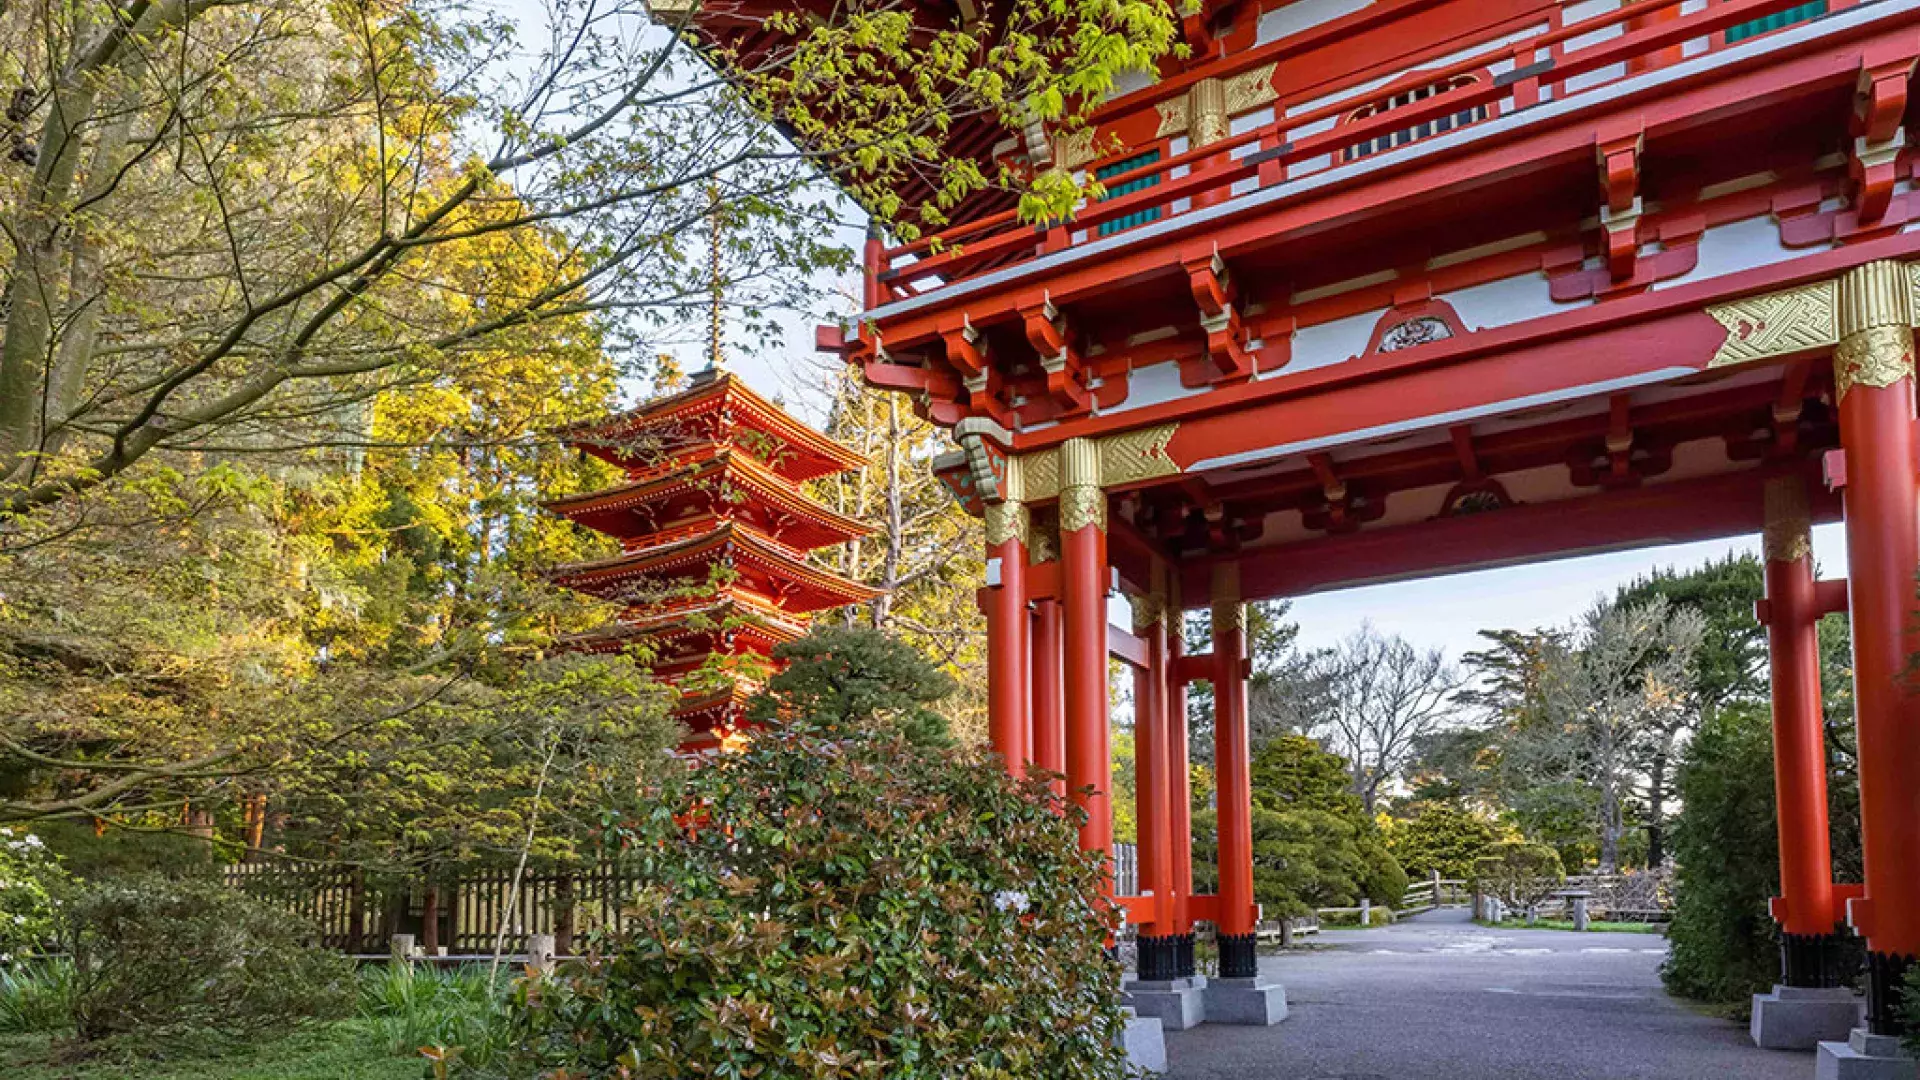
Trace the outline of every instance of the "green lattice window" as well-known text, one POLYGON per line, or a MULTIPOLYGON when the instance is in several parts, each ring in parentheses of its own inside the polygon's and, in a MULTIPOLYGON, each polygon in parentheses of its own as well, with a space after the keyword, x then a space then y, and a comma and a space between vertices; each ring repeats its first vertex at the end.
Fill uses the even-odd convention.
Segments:
MULTIPOLYGON (((1098 225, 1097 232, 1099 236, 1107 236, 1139 225, 1158 220, 1161 215, 1161 207, 1150 207, 1098 225)), ((1096 178, 1102 181, 1160 161, 1161 156, 1159 150, 1155 149, 1095 170, 1096 178)), ((1107 198, 1114 198, 1157 185, 1161 181, 1158 173, 1107 187, 1107 198)))
POLYGON ((1771 15, 1733 26, 1726 31, 1726 43, 1731 44, 1826 14, 1828 10, 1827 0, 1816 0, 1816 2, 1798 4, 1771 15))

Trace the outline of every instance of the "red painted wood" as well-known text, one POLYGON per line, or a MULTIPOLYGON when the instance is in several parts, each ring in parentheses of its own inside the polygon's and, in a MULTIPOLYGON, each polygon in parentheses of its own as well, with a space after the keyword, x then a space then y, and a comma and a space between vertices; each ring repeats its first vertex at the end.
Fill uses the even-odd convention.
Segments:
POLYGON ((1764 565, 1770 664, 1775 777, 1782 898, 1773 910, 1784 932, 1808 936, 1832 934, 1836 923, 1828 817, 1826 745, 1820 683, 1820 661, 1817 624, 1819 616, 1811 553, 1790 561, 1768 559, 1764 565))
POLYGON ((1031 752, 1027 744, 1031 691, 1026 677, 1029 659, 1027 599, 1025 588, 1026 550, 1017 538, 988 549, 988 558, 999 561, 1000 583, 985 589, 988 649, 988 721, 990 745, 1014 776, 1023 775, 1031 752))
MULTIPOLYGON (((1255 931, 1256 913, 1253 886, 1253 862, 1251 812, 1251 761, 1244 666, 1247 649, 1243 619, 1230 630, 1216 618, 1213 631, 1215 668, 1212 677, 1216 707, 1215 726, 1215 759, 1217 804, 1219 905, 1217 924, 1222 935, 1242 936, 1255 931)), ((1236 591, 1211 591, 1215 604, 1240 602, 1236 591)))
POLYGON ((1857 384, 1841 399, 1840 416, 1848 479, 1845 496, 1864 867, 1865 896, 1850 905, 1851 922, 1873 952, 1909 956, 1920 952, 1920 806, 1920 697, 1910 676, 1911 659, 1919 649, 1920 601, 1913 584, 1920 553, 1914 462, 1913 380, 1910 376, 1884 389, 1857 384))
POLYGON ((1153 903, 1148 912, 1146 933, 1158 937, 1171 936, 1174 911, 1173 830, 1172 804, 1175 794, 1171 776, 1168 665, 1168 636, 1164 619, 1147 628, 1144 636, 1147 664, 1136 672, 1135 686, 1136 808, 1140 884, 1153 894, 1153 903))
MULTIPOLYGON (((1101 528, 1091 525, 1061 535, 1064 606, 1064 686, 1066 734, 1065 761, 1069 798, 1088 814, 1078 834, 1082 850, 1112 852, 1111 766, 1108 689, 1106 617, 1107 564, 1105 536, 1101 528)), ((1111 877, 1106 886, 1111 894, 1111 877)))
POLYGON ((1173 904, 1169 932, 1180 937, 1192 934, 1195 915, 1192 904, 1193 876, 1191 805, 1192 801, 1186 683, 1174 677, 1173 672, 1184 660, 1184 614, 1177 600, 1170 602, 1166 689, 1168 713, 1170 854, 1173 904))
POLYGON ((1062 681, 1062 627, 1060 603, 1050 598, 1035 601, 1032 607, 1032 618, 1030 676, 1033 695, 1031 737, 1033 763, 1036 768, 1059 776, 1051 782, 1056 795, 1064 796, 1065 747, 1064 708, 1062 681))
MULTIPOLYGON (((1468 516, 1382 528, 1246 551, 1240 557, 1243 595, 1250 601, 1624 549, 1752 534, 1762 529, 1762 472, 1753 470, 1705 479, 1680 481, 1468 516)), ((1188 595, 1207 595, 1206 568, 1192 565, 1183 568, 1182 583, 1188 595)), ((1816 493, 1812 499, 1815 521, 1837 520, 1839 504, 1832 496, 1816 493)))

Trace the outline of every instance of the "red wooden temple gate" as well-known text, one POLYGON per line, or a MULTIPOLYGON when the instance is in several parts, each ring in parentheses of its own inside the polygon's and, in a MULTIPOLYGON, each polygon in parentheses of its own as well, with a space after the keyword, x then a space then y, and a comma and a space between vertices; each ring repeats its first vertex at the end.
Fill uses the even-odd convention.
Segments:
MULTIPOLYGON (((1246 601, 1598 551, 1764 532, 1779 755, 1785 984, 1821 986, 1838 919, 1867 938, 1872 1033, 1897 1030, 1890 1004, 1920 945, 1920 696, 1901 672, 1919 650, 1912 330, 1920 281, 1920 206, 1904 124, 1920 37, 1920 0, 1207 0, 1184 24, 1191 52, 1102 105, 1091 134, 1009 133, 987 154, 1100 178, 1107 194, 1067 221, 1033 227, 986 199, 940 236, 896 246, 869 239, 867 302, 855 337, 823 334, 878 386, 906 392, 962 449, 941 471, 985 523, 994 741, 1016 771, 1031 760, 1088 789, 1085 846, 1109 847, 1106 664, 1111 636, 1140 661, 1141 896, 1121 898, 1143 939, 1143 977, 1190 975, 1193 921, 1218 924, 1225 977, 1254 975, 1242 617, 1246 601), (1853 621, 1866 881, 1855 896, 1831 883, 1813 619, 1843 609, 1853 621), (1216 685, 1221 863, 1217 895, 1194 894, 1187 845, 1182 688, 1196 678, 1216 685), (1813 581, 1807 528, 1845 519, 1850 580, 1813 581), (1215 634, 1211 656, 1181 656, 1170 615, 1210 607, 1215 634), (1105 601, 1113 584, 1136 603, 1133 633, 1109 628, 1105 601)), ((929 18, 965 18, 972 4, 928 2, 929 18)))

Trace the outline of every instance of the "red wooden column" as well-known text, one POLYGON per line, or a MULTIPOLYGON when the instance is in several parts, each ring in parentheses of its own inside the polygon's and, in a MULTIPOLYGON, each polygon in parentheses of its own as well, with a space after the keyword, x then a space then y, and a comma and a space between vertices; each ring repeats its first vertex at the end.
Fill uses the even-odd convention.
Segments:
POLYGON ((1172 930, 1177 939, 1176 978, 1190 978, 1196 974, 1191 898, 1194 894, 1191 819, 1192 798, 1189 753, 1188 702, 1186 682, 1175 671, 1184 652, 1184 616, 1177 574, 1169 574, 1168 599, 1168 736, 1171 801, 1170 827, 1174 898, 1172 930))
POLYGON ((994 751, 1002 756, 1010 773, 1023 776, 1030 751, 1027 742, 1031 698, 1027 679, 1029 626, 1025 582, 1030 514, 1023 503, 1008 501, 988 505, 985 510, 988 575, 986 608, 988 643, 988 721, 990 742, 994 751))
MULTIPOLYGON (((1032 692, 1031 757, 1035 767, 1048 772, 1065 775, 1065 737, 1062 690, 1062 633, 1060 605, 1055 599, 1038 599, 1032 606, 1030 679, 1032 692)), ((1058 779, 1051 782, 1056 794, 1065 795, 1065 782, 1058 779)))
POLYGON ((1170 768, 1169 721, 1170 684, 1165 566, 1156 561, 1152 571, 1152 592, 1135 600, 1133 623, 1135 633, 1146 642, 1147 667, 1137 673, 1135 705, 1136 791, 1140 891, 1153 897, 1151 921, 1141 927, 1138 937, 1138 976, 1144 982, 1163 982, 1178 978, 1178 936, 1173 932, 1174 894, 1172 825, 1173 782, 1170 768))
POLYGON ((1246 653, 1245 618, 1237 564, 1226 562, 1215 565, 1212 584, 1213 684, 1215 703, 1215 765, 1217 788, 1220 976, 1224 979, 1257 977, 1256 912, 1253 891, 1251 820, 1250 752, 1245 683, 1246 653))
POLYGON ((1844 499, 1849 565, 1849 604, 1852 620, 1865 895, 1849 904, 1849 920, 1868 945, 1868 1026, 1874 1034, 1898 1035, 1900 1026, 1894 1014, 1905 972, 1920 953, 1920 698, 1905 671, 1917 645, 1911 628, 1920 614, 1914 583, 1920 557, 1914 466, 1913 337, 1908 320, 1907 278, 1901 264, 1883 261, 1851 270, 1839 283, 1839 343, 1833 360, 1847 478, 1844 499))
POLYGON ((1808 501, 1803 477, 1792 475, 1770 479, 1765 489, 1764 572, 1766 597, 1760 613, 1769 641, 1777 819, 1782 895, 1773 901, 1772 913, 1782 929, 1781 958, 1783 985, 1797 987, 1837 986, 1832 956, 1836 922, 1828 813, 1827 774, 1817 625, 1820 613, 1815 593, 1808 501))
MULTIPOLYGON (((1064 643, 1065 768, 1069 798, 1087 812, 1087 820, 1080 829, 1081 849, 1112 852, 1111 771, 1108 704, 1106 594, 1109 574, 1106 547, 1106 497, 1100 485, 1099 446, 1088 439, 1069 439, 1059 448, 1062 483, 1060 495, 1061 577, 1064 606, 1064 643)), ((1112 881, 1109 874, 1106 888, 1111 895, 1112 881)))

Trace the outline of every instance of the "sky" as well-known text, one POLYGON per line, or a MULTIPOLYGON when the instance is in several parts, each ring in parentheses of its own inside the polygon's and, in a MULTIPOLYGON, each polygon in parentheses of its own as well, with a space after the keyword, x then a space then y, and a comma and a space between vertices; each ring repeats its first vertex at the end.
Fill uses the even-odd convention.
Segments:
MULTIPOLYGON (((1733 552, 1759 553, 1759 536, 1612 553, 1298 597, 1291 612, 1301 627, 1300 644, 1309 648, 1330 646, 1368 623, 1383 632, 1399 634, 1420 647, 1439 647, 1453 660, 1479 647, 1482 629, 1530 629, 1571 623, 1596 599, 1659 567, 1689 568, 1733 552)), ((728 357, 728 366, 761 393, 779 400, 807 422, 820 423, 828 370, 813 351, 813 327, 833 313, 791 313, 781 320, 785 342, 754 353, 736 349, 728 357)), ((549 0, 486 0, 489 6, 518 20, 522 46, 542 40, 543 9, 549 0)), ((1841 526, 1828 524, 1814 529, 1815 558, 1824 576, 1843 576, 1847 567, 1841 526)), ((697 349, 679 358, 687 371, 704 365, 697 349)), ((840 230, 849 245, 860 242, 861 227, 851 223, 840 230)), ((827 283, 841 286, 831 291, 847 294, 851 283, 827 283)))
MULTIPOLYGON (((1443 648, 1452 660, 1481 646, 1476 634, 1482 629, 1528 629, 1567 624, 1580 615, 1596 598, 1613 592, 1618 586, 1660 567, 1688 568, 1737 552, 1760 554, 1758 534, 1750 537, 1652 548, 1318 594, 1296 599, 1291 613, 1301 626, 1300 644, 1305 647, 1330 646, 1370 621, 1381 632, 1397 633, 1419 646, 1443 648)), ((1814 528, 1815 559, 1823 577, 1844 577, 1847 568, 1842 526, 1832 523, 1814 528)))

